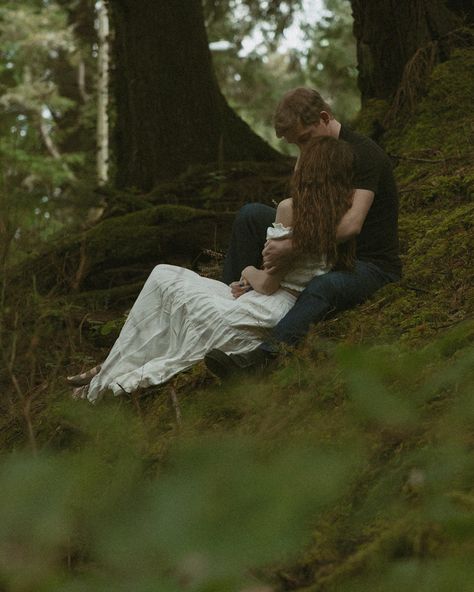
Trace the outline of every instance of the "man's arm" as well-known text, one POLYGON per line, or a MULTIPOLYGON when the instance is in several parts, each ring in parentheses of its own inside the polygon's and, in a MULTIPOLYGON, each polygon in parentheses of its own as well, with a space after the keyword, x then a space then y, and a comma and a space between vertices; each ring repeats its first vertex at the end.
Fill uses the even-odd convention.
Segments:
MULTIPOLYGON (((281 268, 275 272, 270 273, 267 269, 257 269, 253 266, 248 266, 242 272, 242 277, 250 284, 252 288, 259 292, 267 295, 271 295, 279 289, 280 283, 287 271, 286 268, 281 268)), ((282 200, 278 206, 276 216, 276 223, 280 223, 286 227, 291 227, 293 219, 292 204, 292 198, 282 200)), ((280 240, 274 240, 269 242, 286 242, 287 238, 280 240)))
POLYGON ((374 192, 366 189, 355 189, 351 208, 343 215, 337 229, 336 236, 338 242, 342 243, 360 234, 363 225, 369 210, 374 200, 374 192))
MULTIPOLYGON (((369 210, 374 200, 374 192, 366 189, 355 189, 351 208, 342 217, 337 229, 336 236, 338 242, 342 243, 360 234, 363 225, 369 210)), ((291 238, 277 241, 267 241, 264 249, 262 253, 263 257, 264 268, 268 273, 273 274, 280 273, 280 271, 286 272, 291 266, 293 255, 291 238)))
POLYGON ((271 274, 283 273, 283 275, 291 269, 294 257, 292 238, 287 239, 273 240, 267 241, 262 252, 263 260, 263 266, 266 271, 271 274))

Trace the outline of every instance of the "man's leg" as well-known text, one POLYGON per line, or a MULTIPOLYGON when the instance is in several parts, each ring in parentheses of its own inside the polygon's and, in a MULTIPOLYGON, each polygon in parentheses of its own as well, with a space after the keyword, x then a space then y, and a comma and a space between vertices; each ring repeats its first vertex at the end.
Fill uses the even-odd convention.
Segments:
POLYGON ((335 271, 313 278, 306 288, 299 297, 295 305, 273 330, 273 339, 267 343, 262 344, 261 348, 268 352, 277 351, 276 345, 282 342, 293 346, 298 344, 307 334, 311 325, 327 318, 340 311, 352 308, 366 300, 380 288, 387 283, 398 280, 398 278, 381 270, 378 266, 368 262, 358 261, 353 272, 335 271))
POLYGON ((386 273, 372 263, 357 261, 354 272, 334 271, 314 278, 300 296, 294 306, 273 330, 272 338, 255 349, 245 354, 226 354, 218 350, 213 350, 206 355, 205 362, 208 368, 222 378, 240 372, 268 366, 277 355, 280 343, 285 343, 293 346, 298 344, 306 335, 311 325, 327 318, 338 312, 355 306, 362 303, 384 285, 399 279, 395 275, 386 273))
POLYGON ((258 203, 251 203, 242 207, 237 214, 233 225, 230 243, 224 263, 223 274, 223 281, 227 284, 240 279, 242 270, 249 265, 253 265, 259 269, 262 264, 262 259, 261 252, 265 243, 267 227, 272 225, 275 220, 276 212, 275 208, 258 203))

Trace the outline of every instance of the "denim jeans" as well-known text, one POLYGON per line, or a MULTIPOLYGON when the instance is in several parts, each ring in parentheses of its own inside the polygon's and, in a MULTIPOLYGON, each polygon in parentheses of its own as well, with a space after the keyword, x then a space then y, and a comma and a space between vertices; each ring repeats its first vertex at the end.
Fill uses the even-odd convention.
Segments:
MULTIPOLYGON (((354 271, 332 271, 312 279, 289 312, 276 326, 270 339, 260 347, 267 351, 275 353, 278 349, 278 342, 296 346, 306 335, 311 325, 327 318, 343 310, 352 308, 363 302, 384 285, 399 279, 395 274, 386 272, 372 262, 357 260, 354 271)), ((228 284, 239 279, 242 269, 248 265, 253 265, 258 268, 262 266, 262 251, 266 235, 266 230, 275 220, 275 209, 259 203, 246 204, 238 213, 233 226, 229 249, 224 264, 223 281, 228 284)))

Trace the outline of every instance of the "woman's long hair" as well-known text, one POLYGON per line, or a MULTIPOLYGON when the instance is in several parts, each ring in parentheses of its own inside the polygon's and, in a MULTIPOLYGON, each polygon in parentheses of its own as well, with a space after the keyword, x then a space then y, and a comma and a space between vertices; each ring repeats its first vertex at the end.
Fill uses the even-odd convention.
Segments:
POLYGON ((322 136, 313 139, 305 145, 292 180, 293 212, 293 245, 296 252, 311 254, 326 261, 326 265, 339 269, 352 269, 355 262, 355 238, 340 244, 336 243, 336 230, 343 215, 351 207, 353 195, 353 151, 348 143, 329 136, 322 136))

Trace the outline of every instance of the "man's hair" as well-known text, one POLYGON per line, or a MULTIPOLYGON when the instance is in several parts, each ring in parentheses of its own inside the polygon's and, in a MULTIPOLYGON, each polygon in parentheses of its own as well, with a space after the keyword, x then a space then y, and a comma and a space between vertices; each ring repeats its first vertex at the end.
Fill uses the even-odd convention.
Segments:
POLYGON ((355 261, 355 238, 338 245, 336 238, 337 227, 342 217, 351 206, 353 195, 353 150, 349 143, 330 136, 320 136, 310 140, 301 155, 298 167, 293 175, 292 184, 293 210, 293 248, 300 254, 310 253, 320 260, 325 260, 327 265, 339 269, 352 269, 355 261))
POLYGON ((274 125, 277 137, 280 138, 290 129, 294 127, 300 120, 303 125, 307 125, 320 122, 320 111, 327 111, 333 117, 331 108, 324 100, 318 92, 312 89, 304 87, 299 87, 289 91, 283 96, 276 108, 274 116, 274 125))

